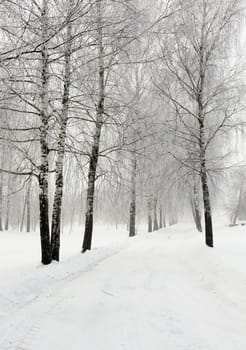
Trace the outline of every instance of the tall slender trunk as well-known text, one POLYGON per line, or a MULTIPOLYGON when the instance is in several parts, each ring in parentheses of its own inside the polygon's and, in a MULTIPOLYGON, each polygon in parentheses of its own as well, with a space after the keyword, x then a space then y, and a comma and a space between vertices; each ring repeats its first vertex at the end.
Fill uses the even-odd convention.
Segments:
POLYGON ((44 171, 40 171, 39 180, 40 193, 39 196, 40 219, 40 227, 41 249, 41 259, 42 263, 46 265, 51 263, 52 258, 51 253, 50 233, 49 232, 49 213, 48 190, 48 183, 47 178, 44 171))
MULTIPOLYGON (((76 220, 75 211, 76 213, 75 208, 77 208, 77 201, 74 201, 72 205, 70 217, 70 230, 69 228, 70 233, 72 232, 74 223, 76 220)), ((74 196, 75 198, 75 193, 74 196)))
POLYGON ((212 217, 211 212, 210 197, 207 178, 206 159, 206 152, 205 131, 205 127, 204 123, 206 114, 203 95, 204 95, 205 78, 206 70, 206 54, 204 48, 206 46, 205 35, 205 20, 206 16, 204 14, 203 18, 203 22, 201 34, 200 51, 200 56, 199 79, 198 83, 197 104, 198 113, 199 131, 199 137, 200 159, 200 174, 202 187, 203 199, 204 210, 205 226, 205 241, 207 246, 213 247, 213 236, 212 217))
POLYGON ((204 210, 205 228, 205 241, 207 246, 213 247, 213 236, 212 217, 211 212, 210 197, 207 178, 206 161, 205 131, 204 121, 205 113, 203 103, 203 94, 205 74, 203 70, 203 55, 201 59, 200 85, 199 90, 197 102, 198 102, 198 111, 199 133, 199 137, 200 159, 200 174, 202 187, 203 201, 204 210))
POLYGON ((236 207, 234 211, 233 212, 231 222, 232 225, 235 225, 239 214, 242 198, 243 188, 243 180, 241 180, 239 192, 239 194, 236 207))
POLYGON ((129 230, 129 236, 132 237, 136 235, 136 183, 137 167, 137 163, 136 152, 133 152, 132 166, 131 183, 131 192, 130 211, 129 230))
MULTIPOLYGON (((6 232, 9 228, 9 224, 10 210, 11 191, 10 189, 12 176, 8 176, 7 188, 6 210, 5 227, 6 232)), ((11 170, 12 162, 12 158, 10 154, 10 163, 9 167, 11 170)))
POLYGON ((165 229, 166 225, 166 219, 164 211, 163 213, 163 226, 165 229))
POLYGON ((161 229, 163 226, 163 213, 162 204, 160 204, 159 209, 159 228, 161 229))
POLYGON ((24 223, 26 211, 27 201, 27 193, 25 193, 24 202, 23 210, 22 215, 20 228, 20 232, 22 232, 24 227, 24 223))
POLYGON ((191 204, 193 217, 196 225, 197 230, 200 232, 202 232, 201 218, 201 215, 199 205, 199 197, 197 185, 195 175, 193 177, 193 181, 191 193, 191 204))
MULTIPOLYGON (((96 176, 96 170, 98 161, 99 147, 99 142, 97 146, 97 142, 94 137, 94 142, 96 141, 93 146, 92 151, 92 153, 90 159, 88 179, 87 200, 87 205, 85 221, 85 227, 83 243, 82 250, 83 254, 86 251, 91 249, 92 237, 93 227, 93 223, 94 201, 95 186, 96 176)), ((100 127, 97 127, 97 134, 96 138, 99 140, 100 127)))
POLYGON ((90 158, 88 177, 87 202, 84 236, 82 248, 82 253, 91 249, 93 226, 94 199, 95 188, 96 173, 99 155, 99 150, 101 131, 103 125, 104 105, 105 92, 104 89, 104 76, 105 72, 103 54, 104 56, 103 43, 103 29, 102 25, 101 0, 97 0, 97 4, 98 38, 98 60, 99 64, 98 69, 98 89, 99 99, 97 107, 96 120, 96 126, 90 158))
POLYGON ((152 221, 151 208, 152 210, 151 205, 151 201, 149 198, 148 205, 148 232, 152 232, 153 228, 152 227, 152 221))
MULTIPOLYGON (((71 21, 69 20, 67 24, 67 30, 65 50, 65 66, 64 83, 62 103, 62 108, 60 120, 60 127, 58 145, 56 164, 56 168, 55 189, 53 207, 52 217, 51 234, 51 239, 52 259, 58 261, 59 261, 60 245, 61 219, 62 206, 63 190, 64 183, 63 179, 64 157, 65 149, 66 133, 68 118, 69 102, 69 98, 71 79, 71 71, 70 67, 71 55, 71 46, 72 42, 71 37, 71 21)), ((73 0, 69 0, 69 11, 72 8, 73 0)))
POLYGON ((30 177, 27 187, 26 202, 26 232, 28 232, 28 234, 31 230, 31 183, 32 181, 30 177))
POLYGON ((5 225, 5 229, 7 232, 9 228, 9 224, 10 210, 10 197, 8 194, 7 198, 6 209, 6 214, 5 225))
POLYGON ((40 222, 41 253, 41 260, 44 265, 51 263, 52 258, 51 253, 51 249, 49 225, 49 213, 48 184, 48 175, 49 167, 48 156, 49 152, 48 145, 48 124, 49 119, 48 110, 48 85, 49 81, 48 56, 47 40, 48 34, 48 23, 47 18, 48 4, 48 0, 43 0, 42 11, 42 38, 41 55, 42 59, 41 74, 41 82, 42 82, 40 98, 41 98, 40 120, 41 122, 40 133, 41 162, 39 176, 39 189, 40 187, 39 196, 40 222))
POLYGON ((31 185, 31 180, 30 178, 26 186, 26 191, 24 201, 23 211, 22 216, 20 228, 21 233, 22 232, 24 228, 25 219, 26 217, 26 232, 30 232, 30 208, 31 210, 30 205, 31 185))
POLYGON ((204 209, 205 225, 205 231, 206 241, 206 245, 210 247, 213 247, 213 234, 212 221, 211 210, 210 199, 209 190, 207 182, 207 175, 205 171, 202 171, 201 177, 203 194, 204 209))
POLYGON ((200 167, 201 165, 200 172, 201 179, 203 198, 204 211, 205 227, 205 241, 207 246, 212 247, 213 247, 213 236, 212 217, 211 212, 210 197, 207 179, 206 164, 205 150, 204 131, 204 123, 203 118, 200 117, 199 121, 200 129, 200 167))
POLYGON ((153 229, 154 231, 158 230, 158 226, 157 211, 157 202, 158 202, 157 198, 154 198, 154 206, 153 210, 154 208, 153 212, 154 216, 154 221, 153 219, 154 223, 153 229))

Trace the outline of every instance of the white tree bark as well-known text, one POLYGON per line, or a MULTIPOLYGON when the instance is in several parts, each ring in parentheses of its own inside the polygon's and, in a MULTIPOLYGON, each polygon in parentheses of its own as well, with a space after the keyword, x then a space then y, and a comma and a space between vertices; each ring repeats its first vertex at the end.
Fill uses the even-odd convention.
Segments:
POLYGON ((94 198, 95 188, 96 174, 99 155, 99 148, 100 144, 101 132, 103 124, 104 107, 105 91, 105 83, 104 78, 105 74, 104 61, 103 34, 102 11, 102 0, 97 0, 97 21, 98 43, 98 101, 96 115, 95 131, 93 139, 93 143, 90 158, 88 177, 87 202, 86 210, 85 227, 83 243, 82 248, 82 252, 84 252, 91 249, 93 226, 94 198))
POLYGON ((129 230, 129 236, 132 237, 136 235, 136 187, 137 167, 137 158, 136 151, 134 151, 132 152, 131 169, 131 180, 130 199, 130 211, 129 230))
POLYGON ((49 162, 48 157, 49 152, 48 143, 49 115, 48 109, 49 101, 49 95, 48 91, 49 85, 49 68, 48 45, 47 41, 48 39, 48 0, 43 0, 42 4, 41 25, 42 44, 41 49, 41 89, 40 98, 41 102, 40 111, 40 137, 41 159, 39 178, 39 186, 40 190, 39 195, 40 219, 40 228, 42 263, 44 264, 48 264, 52 261, 51 253, 51 249, 49 225, 49 212, 48 183, 49 162))
POLYGON ((66 135, 68 118, 69 106, 69 100, 71 80, 71 66, 70 68, 71 55, 72 37, 71 32, 72 26, 71 21, 69 18, 69 14, 72 10, 74 0, 68 0, 68 19, 66 35, 65 53, 64 56, 65 61, 64 84, 62 102, 62 109, 60 119, 60 126, 58 144, 58 148, 56 156, 56 167, 55 190, 52 217, 51 239, 52 255, 53 260, 59 261, 60 243, 61 219, 62 206, 63 188, 64 184, 63 177, 64 160, 65 150, 66 135))

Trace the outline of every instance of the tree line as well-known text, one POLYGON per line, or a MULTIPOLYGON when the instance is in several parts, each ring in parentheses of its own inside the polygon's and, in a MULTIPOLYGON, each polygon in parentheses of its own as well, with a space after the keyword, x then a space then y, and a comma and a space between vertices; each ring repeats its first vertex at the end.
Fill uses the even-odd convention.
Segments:
MULTIPOLYGON (((81 0, 25 0, 21 2, 4 0, 0 4, 1 13, 0 86, 1 101, 0 136, 1 157, 0 174, 0 231, 16 225, 23 231, 25 220, 28 233, 39 225, 41 242, 41 260, 44 265, 60 259, 60 239, 63 222, 84 224, 82 253, 91 249, 95 212, 99 220, 127 224, 130 236, 135 236, 137 221, 147 217, 148 232, 170 224, 176 224, 179 212, 188 203, 198 231, 202 232, 202 203, 205 226, 205 243, 210 247, 214 246, 211 201, 211 189, 218 188, 215 182, 232 165, 232 151, 236 133, 243 134, 244 92, 244 71, 240 61, 241 25, 244 20, 244 9, 242 0, 219 0, 215 3, 211 0, 158 0, 154 5, 147 1, 81 0), (232 140, 227 151, 228 139, 232 140)), ((232 222, 238 215, 243 194, 240 189, 240 199, 233 207, 232 222)), ((233 169, 238 172, 239 161, 233 169)))

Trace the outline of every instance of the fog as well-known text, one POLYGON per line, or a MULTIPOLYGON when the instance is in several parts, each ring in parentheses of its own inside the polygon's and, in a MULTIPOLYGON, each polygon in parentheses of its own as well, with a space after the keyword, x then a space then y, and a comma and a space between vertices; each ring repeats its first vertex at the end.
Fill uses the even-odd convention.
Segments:
POLYGON ((224 0, 216 1, 159 1, 153 6, 149 2, 77 1, 27 1, 21 2, 1 1, 1 65, 0 69, 1 87, 1 135, 0 230, 40 232, 43 264, 49 264, 52 260, 59 260, 60 236, 62 232, 81 232, 82 251, 91 250, 94 225, 124 226, 126 235, 133 236, 143 227, 150 232, 182 222, 192 222, 204 235, 207 246, 213 247, 213 218, 219 217, 225 224, 235 225, 246 219, 245 193, 245 132, 244 127, 245 101, 245 26, 243 2, 224 0))

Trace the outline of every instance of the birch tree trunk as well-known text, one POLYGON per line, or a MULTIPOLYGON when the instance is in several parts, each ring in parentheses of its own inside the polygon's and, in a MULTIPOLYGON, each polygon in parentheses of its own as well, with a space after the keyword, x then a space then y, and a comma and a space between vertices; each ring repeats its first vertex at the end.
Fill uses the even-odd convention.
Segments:
POLYGON ((200 48, 199 77, 197 91, 197 104, 198 112, 199 134, 200 160, 200 174, 202 187, 203 199, 204 210, 205 226, 205 241, 207 246, 213 247, 213 236, 212 219, 211 212, 210 197, 207 178, 206 159, 206 153, 205 130, 205 124, 204 126, 206 112, 204 104, 204 88, 205 84, 206 64, 205 65, 206 57, 205 48, 206 44, 205 35, 205 24, 206 18, 205 7, 204 9, 203 20, 201 33, 200 48))
POLYGON ((136 183, 137 167, 137 163, 136 152, 133 152, 132 166, 131 183, 131 192, 130 211, 129 230, 129 236, 132 237, 136 235, 136 183))
MULTIPOLYGON (((5 229, 7 232, 9 228, 10 210, 11 194, 11 190, 13 178, 12 176, 8 176, 7 187, 6 210, 5 225, 5 229)), ((7 151, 9 155, 9 169, 13 168, 12 167, 12 163, 13 159, 12 153, 9 147, 8 146, 7 151)))
POLYGON ((151 201, 149 198, 148 205, 148 232, 152 232, 152 222, 151 207, 151 201))
POLYGON ((154 206, 153 210, 154 208, 153 214, 154 212, 154 223, 153 230, 156 231, 158 230, 158 226, 157 211, 157 203, 158 201, 156 197, 154 200, 154 206))
POLYGON ((25 219, 26 217, 26 232, 30 232, 30 218, 31 220, 30 211, 30 204, 31 186, 31 179, 29 179, 28 183, 26 186, 26 191, 24 201, 23 211, 21 223, 20 227, 20 231, 22 232, 24 228, 25 219))
POLYGON ((9 227, 10 208, 10 203, 11 197, 10 192, 11 176, 9 176, 8 179, 7 187, 8 189, 6 201, 7 201, 6 204, 6 211, 5 226, 5 230, 8 231, 9 227))
MULTIPOLYGON (((55 189, 53 207, 52 218, 51 235, 51 239, 52 259, 58 261, 59 261, 60 243, 61 221, 62 202, 64 181, 63 180, 64 157, 65 151, 66 131, 67 127, 69 104, 69 98, 71 79, 71 70, 70 66, 71 56, 71 47, 72 43, 71 32, 71 21, 69 20, 67 24, 67 29, 65 51, 65 63, 64 84, 62 102, 62 108, 60 120, 60 127, 58 145, 56 164, 56 168, 55 189)), ((73 0, 69 0, 69 10, 72 10, 73 0)))
POLYGON ((42 37, 41 56, 42 60, 41 73, 41 100, 40 119, 41 123, 40 130, 41 166, 40 164, 39 181, 39 197, 40 219, 40 227, 41 249, 41 260, 43 264, 50 264, 52 259, 49 226, 49 210, 48 187, 48 175, 49 167, 48 156, 49 152, 48 145, 48 129, 49 125, 48 104, 48 82, 49 78, 48 59, 48 50, 47 46, 48 30, 47 11, 48 13, 48 0, 43 0, 42 7, 42 37))
POLYGON ((201 215, 199 207, 199 197, 197 185, 196 180, 194 175, 193 177, 193 184, 192 188, 191 201, 192 211, 193 215, 197 230, 200 232, 202 232, 201 218, 201 215))
POLYGON ((165 229, 166 225, 166 219, 164 211, 163 213, 163 226, 165 229))
POLYGON ((22 215, 20 227, 20 232, 22 232, 24 227, 25 216, 26 212, 27 197, 27 193, 26 192, 24 199, 24 203, 22 215))
MULTIPOLYGON (((203 198, 204 211, 205 227, 205 241, 207 246, 212 247, 213 247, 213 236, 212 219, 211 212, 210 197, 207 179, 206 165, 205 142, 204 123, 204 119, 202 109, 200 109, 199 115, 200 137, 200 142, 199 140, 200 147, 200 172, 202 188, 203 198)), ((201 106, 200 102, 199 105, 201 106)))
POLYGON ((205 223, 205 229, 206 243, 209 247, 213 247, 213 236, 212 219, 211 212, 210 197, 209 190, 207 182, 207 174, 205 168, 204 170, 204 165, 202 165, 201 177, 203 194, 204 209, 205 223))
POLYGON ((159 228, 161 229, 163 226, 163 220, 162 222, 163 218, 163 213, 162 204, 160 204, 159 209, 159 228))
POLYGON ((6 214, 5 225, 5 229, 7 232, 9 228, 9 224, 10 208, 10 197, 8 194, 7 198, 6 209, 6 214))
POLYGON ((235 210, 233 212, 231 219, 231 223, 232 225, 236 225, 236 223, 239 213, 242 200, 243 188, 243 180, 241 180, 240 185, 239 194, 235 210))
POLYGON ((30 177, 27 187, 26 202, 26 232, 28 232, 28 234, 31 230, 31 182, 32 182, 30 177))
POLYGON ((101 0, 97 0, 97 4, 98 38, 98 59, 99 63, 98 70, 98 90, 99 98, 97 106, 96 121, 96 126, 95 133, 93 139, 93 144, 91 153, 90 158, 88 176, 87 203, 85 222, 85 226, 83 243, 82 248, 82 254, 86 251, 91 249, 93 226, 94 198, 95 189, 96 173, 99 155, 99 150, 101 131, 103 125, 104 103, 105 94, 104 83, 104 78, 105 72, 104 65, 104 61, 103 54, 104 56, 103 43, 103 30, 102 25, 101 0))

